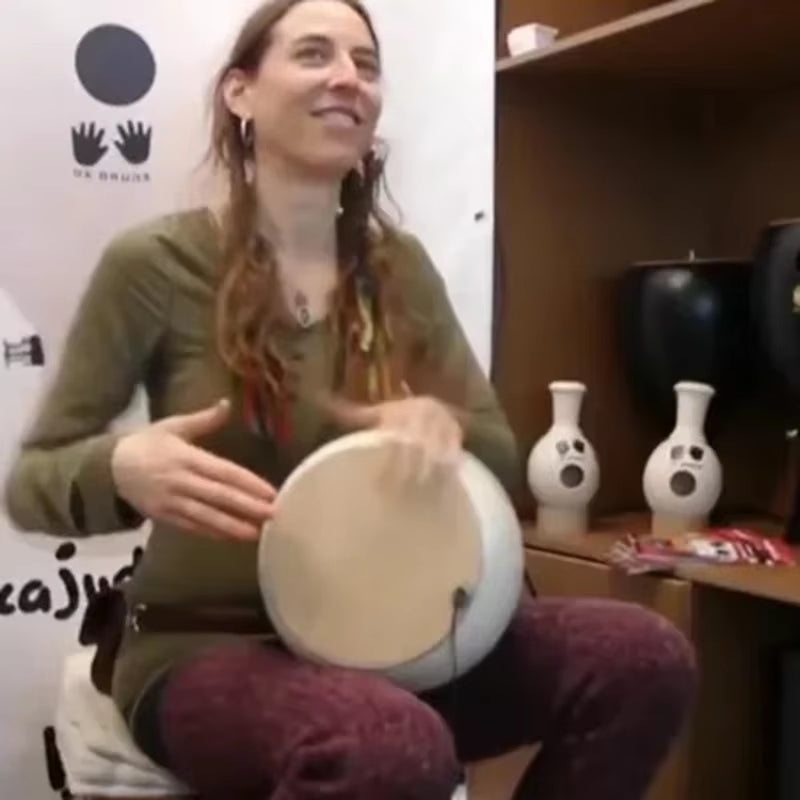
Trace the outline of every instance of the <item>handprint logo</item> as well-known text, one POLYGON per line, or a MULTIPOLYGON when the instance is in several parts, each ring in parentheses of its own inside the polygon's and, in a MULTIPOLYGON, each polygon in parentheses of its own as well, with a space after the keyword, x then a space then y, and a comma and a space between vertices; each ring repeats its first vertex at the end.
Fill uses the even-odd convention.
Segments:
POLYGON ((143 123, 139 122, 136 126, 130 120, 126 128, 121 125, 117 127, 121 141, 115 141, 115 145, 123 157, 130 163, 136 165, 144 163, 149 158, 152 130, 152 126, 145 129, 143 123))
POLYGON ((102 144, 104 129, 95 130, 95 124, 91 123, 87 126, 84 122, 78 127, 72 127, 72 142, 74 159, 82 166, 93 166, 99 162, 107 151, 108 147, 102 144))
MULTIPOLYGON (((145 128, 144 124, 129 121, 126 128, 121 125, 117 126, 120 139, 113 142, 121 155, 131 164, 138 165, 145 163, 149 157, 152 137, 152 126, 145 128)), ((73 154, 76 161, 82 166, 88 167, 96 165, 103 157, 109 148, 103 144, 104 129, 97 128, 93 122, 88 124, 83 123, 78 127, 72 127, 72 138, 73 154)))
MULTIPOLYGON (((81 84, 91 97, 105 105, 116 106, 131 105, 146 96, 155 82, 156 68, 155 59, 149 45, 138 33, 122 26, 105 24, 95 27, 84 35, 78 45, 75 58, 76 74, 81 84)), ((152 127, 140 122, 117 125, 118 138, 113 143, 124 159, 132 165, 143 165, 151 155, 152 127)), ((72 128, 72 148, 75 161, 83 168, 97 165, 110 148, 103 141, 106 131, 93 122, 81 124, 72 128)))

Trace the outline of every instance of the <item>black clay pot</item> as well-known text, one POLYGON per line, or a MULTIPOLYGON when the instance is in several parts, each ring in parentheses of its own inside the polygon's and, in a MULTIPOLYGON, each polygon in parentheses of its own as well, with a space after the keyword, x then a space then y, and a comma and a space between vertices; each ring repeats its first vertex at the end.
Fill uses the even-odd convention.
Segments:
POLYGON ((675 411, 674 384, 680 381, 695 381, 710 384, 717 391, 709 413, 710 423, 752 389, 756 342, 751 313, 752 261, 724 259, 690 259, 685 261, 638 262, 623 274, 619 288, 619 329, 628 377, 633 394, 648 414, 667 426, 674 423, 675 411))
POLYGON ((757 327, 759 342, 768 361, 793 392, 800 393, 800 220, 788 220, 771 223, 760 235, 756 251, 753 276, 753 316, 757 327))
MULTIPOLYGON (((760 347, 768 363, 778 374, 781 382, 795 396, 800 395, 800 219, 772 222, 760 235, 755 253, 752 291, 753 313, 760 347)), ((785 539, 794 544, 800 544, 800 485, 795 485, 792 511, 786 522, 785 539)))

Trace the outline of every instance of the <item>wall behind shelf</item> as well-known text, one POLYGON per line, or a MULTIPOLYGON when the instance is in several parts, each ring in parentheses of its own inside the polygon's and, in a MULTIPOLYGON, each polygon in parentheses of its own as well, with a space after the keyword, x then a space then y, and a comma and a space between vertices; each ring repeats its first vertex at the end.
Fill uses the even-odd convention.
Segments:
POLYGON ((773 218, 800 217, 800 89, 777 91, 757 90, 720 92, 709 99, 706 125, 707 151, 712 168, 711 183, 712 222, 711 241, 718 251, 750 252, 760 231, 773 218))

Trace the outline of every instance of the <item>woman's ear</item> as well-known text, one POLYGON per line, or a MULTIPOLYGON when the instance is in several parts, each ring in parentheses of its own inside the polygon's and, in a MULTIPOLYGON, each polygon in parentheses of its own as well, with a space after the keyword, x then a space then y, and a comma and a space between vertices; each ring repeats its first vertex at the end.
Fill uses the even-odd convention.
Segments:
POLYGON ((251 94, 252 96, 251 79, 242 69, 231 69, 223 81, 222 92, 225 103, 229 111, 235 116, 242 120, 250 120, 253 116, 251 94))

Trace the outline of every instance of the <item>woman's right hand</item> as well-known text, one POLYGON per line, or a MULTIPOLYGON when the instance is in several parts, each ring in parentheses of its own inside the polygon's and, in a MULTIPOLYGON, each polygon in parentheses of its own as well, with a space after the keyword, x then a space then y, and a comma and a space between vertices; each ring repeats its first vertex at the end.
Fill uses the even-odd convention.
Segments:
POLYGON ((184 530, 218 538, 251 541, 258 540, 263 522, 271 517, 276 491, 271 485, 247 469, 212 454, 193 444, 192 440, 216 431, 226 423, 230 413, 230 402, 223 400, 211 407, 191 414, 171 416, 121 438, 113 450, 111 468, 119 496, 146 517, 174 525, 184 530))

